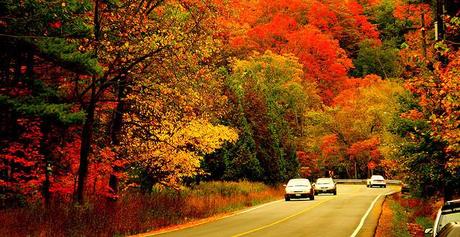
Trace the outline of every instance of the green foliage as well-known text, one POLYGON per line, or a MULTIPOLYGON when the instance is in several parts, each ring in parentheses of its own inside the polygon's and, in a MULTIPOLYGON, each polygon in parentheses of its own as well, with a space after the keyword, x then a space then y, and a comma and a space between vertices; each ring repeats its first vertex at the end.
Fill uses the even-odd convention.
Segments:
POLYGON ((432 219, 430 217, 424 216, 417 216, 415 222, 416 220, 416 223, 420 225, 424 229, 432 228, 434 223, 432 219))
POLYGON ((90 53, 83 53, 78 50, 78 45, 74 43, 70 43, 66 40, 61 38, 50 38, 46 39, 41 39, 36 41, 36 45, 41 53, 49 57, 53 58, 56 63, 64 67, 76 72, 80 72, 86 74, 91 74, 102 75, 102 68, 98 64, 97 59, 90 53))
POLYGON ((94 56, 88 53, 83 53, 78 50, 79 44, 78 39, 91 37, 92 29, 89 23, 91 18, 86 15, 92 8, 92 3, 88 0, 81 1, 75 0, 47 2, 35 0, 17 1, 8 0, 2 2, 0 7, 9 18, 2 19, 5 27, 2 30, 3 35, 0 41, 5 53, 11 51, 25 51, 37 54, 50 59, 55 63, 68 69, 79 73, 94 74, 101 74, 102 70, 94 56))
MULTIPOLYGON (((224 158, 226 169, 223 178, 229 180, 237 180, 241 179, 256 180, 261 180, 263 171, 260 163, 257 157, 256 148, 256 144, 252 136, 251 131, 249 125, 247 121, 243 121, 243 134, 235 146, 230 146, 229 149, 232 149, 226 152, 226 157, 224 158)), ((241 118, 244 120, 246 118, 241 118)))
POLYGON ((84 14, 91 10, 92 4, 90 0, 77 0, 55 1, 25 0, 26 1, 5 0, 0 2, 0 7, 5 15, 8 15, 6 32, 10 34, 14 32, 15 36, 21 37, 46 36, 70 36, 74 37, 81 36, 87 36, 91 33, 91 29, 88 23, 89 17, 84 17, 84 14), (63 27, 56 28, 52 28, 50 24, 59 21, 63 27))
POLYGON ((411 235, 408 230, 407 226, 408 220, 408 215, 404 207, 403 207, 397 202, 393 200, 391 200, 390 205, 390 207, 393 213, 393 215, 392 226, 395 228, 392 228, 392 233, 394 236, 401 237, 410 237, 411 235))
POLYGON ((394 15, 395 5, 395 1, 391 0, 383 0, 380 4, 373 8, 369 10, 367 14, 371 15, 370 20, 373 24, 377 25, 380 35, 381 40, 395 47, 401 45, 404 41, 404 30, 406 22, 397 19, 394 15))
POLYGON ((297 59, 290 56, 282 56, 267 52, 262 55, 256 55, 246 60, 238 60, 234 62, 232 73, 228 78, 227 82, 235 102, 235 117, 231 123, 240 129, 240 140, 236 145, 227 149, 225 178, 235 179, 244 178, 252 180, 262 180, 269 183, 277 183, 298 175, 299 165, 296 155, 297 148, 295 135, 300 133, 304 112, 310 107, 315 106, 319 103, 319 99, 315 92, 314 86, 301 80, 302 68, 297 59))
POLYGON ((379 46, 373 45, 369 42, 362 42, 359 47, 359 51, 357 57, 353 61, 355 68, 352 72, 352 76, 363 77, 369 74, 375 74, 380 76, 383 78, 396 78, 401 74, 402 70, 401 65, 399 61, 398 49, 388 44, 384 44, 379 46))
POLYGON ((411 185, 415 196, 422 197, 428 197, 434 195, 436 191, 440 191, 448 184, 449 187, 455 187, 460 184, 459 178, 454 176, 452 173, 445 169, 445 164, 446 156, 444 152, 446 144, 438 140, 432 136, 432 128, 428 122, 423 116, 415 118, 403 115, 415 110, 420 107, 416 102, 416 98, 412 97, 401 98, 400 99, 402 116, 394 117, 392 124, 391 132, 403 138, 401 142, 397 145, 397 154, 401 168, 402 173, 405 174, 403 178, 411 185))
POLYGON ((38 80, 34 80, 29 82, 34 89, 33 94, 27 96, 13 97, 6 95, 0 95, 0 105, 9 108, 14 112, 22 116, 33 117, 39 117, 45 119, 49 119, 65 124, 70 124, 83 123, 86 114, 82 111, 76 111, 73 108, 73 104, 62 101, 57 90, 49 86, 38 80))

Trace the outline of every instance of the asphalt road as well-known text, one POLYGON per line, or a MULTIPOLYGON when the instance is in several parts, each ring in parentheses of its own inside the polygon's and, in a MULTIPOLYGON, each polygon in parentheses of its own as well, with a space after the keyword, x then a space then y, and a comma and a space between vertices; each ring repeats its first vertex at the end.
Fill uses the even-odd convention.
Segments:
POLYGON ((330 194, 320 194, 312 201, 307 199, 293 200, 287 202, 283 200, 276 201, 243 211, 231 216, 211 222, 188 228, 154 235, 164 237, 191 237, 214 236, 222 237, 257 236, 269 237, 270 236, 304 236, 339 237, 372 236, 378 217, 378 213, 373 212, 371 206, 378 206, 382 199, 384 194, 398 190, 399 186, 387 186, 387 188, 368 188, 364 185, 338 185, 337 197, 330 194))

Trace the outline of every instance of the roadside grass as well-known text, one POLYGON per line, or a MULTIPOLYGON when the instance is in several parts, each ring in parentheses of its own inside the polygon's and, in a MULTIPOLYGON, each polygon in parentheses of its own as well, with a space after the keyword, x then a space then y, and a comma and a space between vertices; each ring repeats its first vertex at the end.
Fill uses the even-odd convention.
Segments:
POLYGON ((390 207, 393 212, 393 217, 392 224, 393 228, 391 229, 395 237, 409 237, 411 236, 408 229, 406 224, 408 221, 408 216, 406 210, 399 203, 394 200, 390 200, 390 207))
MULTIPOLYGON (((388 216, 392 216, 389 228, 387 227, 390 231, 385 234, 380 234, 383 236, 404 237, 417 236, 424 236, 424 230, 427 228, 431 228, 433 224, 434 216, 438 207, 438 204, 432 200, 424 200, 406 195, 401 195, 400 192, 387 197, 385 201, 388 205, 390 209, 383 211, 388 211, 392 213, 388 216)), ((377 230, 378 233, 385 233, 385 230, 377 230)))
POLYGON ((423 229, 424 230, 430 228, 432 228, 434 223, 434 221, 429 217, 424 216, 420 216, 415 218, 417 219, 415 220, 417 224, 421 226, 423 229))
POLYGON ((151 194, 131 193, 125 193, 119 200, 115 202, 104 199, 93 199, 83 206, 77 206, 64 202, 54 201, 49 208, 45 209, 41 206, 31 206, 24 208, 0 210, 0 236, 122 236, 150 231, 164 227, 186 223, 190 221, 209 217, 219 214, 231 212, 247 207, 282 198, 283 189, 267 186, 261 183, 244 182, 207 182, 180 191, 170 190, 154 190, 151 194))

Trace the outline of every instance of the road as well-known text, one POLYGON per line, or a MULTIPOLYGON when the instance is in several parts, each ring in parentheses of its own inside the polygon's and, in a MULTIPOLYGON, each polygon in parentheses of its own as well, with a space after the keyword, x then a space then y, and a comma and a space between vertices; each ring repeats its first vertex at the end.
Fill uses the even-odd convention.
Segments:
POLYGON ((326 194, 319 195, 312 201, 305 199, 289 201, 280 200, 256 207, 219 220, 184 229, 158 234, 153 236, 170 237, 200 237, 204 236, 235 237, 245 236, 249 237, 260 236, 266 237, 275 236, 315 236, 330 237, 372 236, 375 225, 378 218, 378 214, 372 214, 372 204, 377 203, 373 206, 378 206, 381 201, 383 195, 399 189, 399 186, 389 186, 386 188, 366 188, 365 185, 337 185, 338 192, 337 196, 326 194))

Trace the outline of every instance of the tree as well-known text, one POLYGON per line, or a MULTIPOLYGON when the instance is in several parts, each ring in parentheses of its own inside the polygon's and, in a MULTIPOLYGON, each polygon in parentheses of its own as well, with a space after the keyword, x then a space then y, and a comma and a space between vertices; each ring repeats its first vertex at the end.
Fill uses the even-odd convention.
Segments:
MULTIPOLYGON (((212 22, 206 7, 207 2, 195 1, 129 1, 122 3, 115 2, 108 4, 96 0, 95 5, 93 26, 95 34, 94 38, 89 39, 88 44, 84 45, 83 50, 93 52, 101 65, 105 66, 102 74, 93 76, 86 81, 80 91, 81 98, 83 98, 82 105, 86 113, 85 123, 83 127, 80 157, 79 183, 77 192, 79 203, 83 202, 83 197, 93 136, 96 109, 103 98, 110 95, 110 90, 116 90, 117 111, 115 113, 117 123, 112 128, 112 138, 117 143, 116 132, 120 131, 121 117, 125 111, 122 101, 126 96, 127 87, 135 82, 135 75, 141 73, 150 65, 156 61, 160 61, 164 58, 174 57, 180 53, 181 45, 192 43, 208 23, 212 26, 212 22)), ((212 52, 203 51, 206 57, 212 52)))
MULTIPOLYGON (((458 174, 459 170, 458 157, 458 123, 459 117, 458 112, 458 73, 456 69, 458 65, 458 47, 447 39, 455 38, 458 33, 454 31, 447 31, 443 27, 438 30, 444 36, 436 42, 431 42, 434 47, 425 47, 431 43, 425 37, 410 32, 406 36, 409 48, 403 51, 402 58, 406 68, 405 76, 407 80, 406 86, 414 95, 413 103, 402 112, 398 133, 407 139, 402 153, 406 159, 405 168, 411 172, 420 172, 419 180, 412 179, 413 185, 418 187, 421 195, 434 195, 433 191, 441 192, 446 199, 452 198, 454 193, 458 191, 457 187, 459 183, 458 174), (430 192, 422 187, 431 186, 430 192)), ((403 8, 424 14, 429 12, 429 4, 416 4, 403 8)), ((412 19, 413 25, 422 26, 431 19, 427 18, 412 19)), ((448 15, 445 22, 452 30, 459 26, 457 20, 450 21, 448 15)), ((438 11, 442 4, 437 3, 438 11)), ((440 20, 439 13, 436 20, 440 20)))
POLYGON ((243 6, 240 10, 233 14, 234 19, 232 23, 226 23, 235 31, 229 34, 229 44, 234 47, 235 54, 246 55, 253 50, 261 52, 268 50, 281 54, 292 54, 299 58, 299 62, 303 65, 306 80, 316 83, 319 89, 319 93, 326 104, 330 104, 332 98, 343 90, 347 88, 348 72, 353 66, 347 54, 354 52, 360 42, 366 39, 372 39, 378 42, 378 35, 373 25, 369 23, 364 15, 362 7, 355 1, 338 2, 334 1, 305 1, 292 0, 283 2, 269 1, 261 1, 254 3, 250 1, 241 1, 243 6))
POLYGON ((370 168, 376 168, 385 173, 384 167, 378 167, 379 163, 384 159, 395 160, 394 154, 388 151, 396 141, 390 132, 393 115, 398 114, 399 108, 398 97, 407 97, 407 92, 399 83, 391 81, 384 81, 375 76, 368 76, 364 79, 356 79, 354 87, 343 91, 334 99, 334 107, 326 108, 322 111, 312 111, 307 114, 308 120, 307 129, 312 132, 308 138, 309 143, 308 150, 312 152, 320 152, 323 163, 332 168, 341 176, 354 177, 367 177, 370 168), (372 165, 368 166, 371 161, 372 165))
POLYGON ((44 4, 40 1, 3 1, 0 7, 7 17, 1 20, 0 38, 1 50, 0 56, 3 62, 1 70, 1 93, 0 98, 2 110, 7 116, 6 124, 2 124, 2 169, 2 181, 6 179, 8 186, 4 187, 8 190, 16 185, 22 185, 18 192, 24 194, 36 193, 31 198, 38 200, 37 194, 41 193, 45 203, 49 203, 51 197, 50 193, 57 190, 53 187, 63 184, 61 178, 67 166, 61 164, 63 157, 57 152, 59 145, 70 138, 59 134, 70 130, 83 122, 84 114, 71 100, 62 88, 69 85, 65 78, 98 73, 102 70, 90 54, 78 52, 78 40, 88 36, 90 32, 86 15, 91 7, 87 1, 76 1, 56 2, 44 4))
MULTIPOLYGON (((230 97, 235 103, 234 111, 237 116, 230 122, 243 131, 241 139, 236 148, 231 148, 227 151, 237 153, 237 156, 229 155, 230 162, 232 168, 242 169, 244 164, 252 164, 253 172, 257 172, 259 163, 262 168, 264 181, 271 183, 279 182, 298 175, 299 169, 296 155, 297 145, 293 134, 300 133, 303 122, 303 113, 308 109, 319 105, 320 101, 317 95, 315 85, 302 80, 302 67, 295 57, 289 55, 281 56, 268 51, 262 55, 257 54, 247 60, 238 60, 234 62, 232 72, 228 79, 228 85, 232 93, 230 97), (246 155, 238 154, 245 151, 246 155), (254 147, 254 150, 248 149, 254 147)), ((242 174, 240 170, 228 172, 242 174)))
POLYGON ((360 77, 363 77, 369 74, 375 74, 383 78, 396 78, 400 76, 402 69, 399 58, 399 50, 395 48, 390 45, 385 44, 378 46, 374 46, 368 42, 362 42, 359 47, 359 51, 356 58, 353 61, 355 68, 352 72, 352 75, 360 77))
MULTIPOLYGON (((224 77, 219 73, 214 61, 209 59, 211 53, 219 47, 218 43, 203 34, 198 42, 188 36, 184 35, 184 41, 174 47, 177 51, 174 57, 164 58, 160 61, 145 68, 144 73, 138 76, 129 88, 129 92, 124 102, 127 110, 123 118, 122 137, 119 149, 121 154, 127 158, 129 165, 139 171, 135 178, 141 181, 142 188, 150 193, 153 185, 158 184, 170 187, 178 188, 184 179, 201 175, 203 171, 200 166, 204 156, 212 153, 227 143, 234 143, 238 138, 238 132, 229 126, 220 125, 219 120, 225 113, 227 99, 222 93, 224 77)), ((184 16, 191 14, 178 6, 172 5, 166 12, 173 14, 179 25, 191 23, 184 16)))
MULTIPOLYGON (((424 167, 431 167, 434 169, 440 169, 437 176, 428 175, 428 172, 423 172, 426 176, 423 181, 430 184, 435 185, 439 184, 443 189, 444 195, 447 199, 452 197, 455 188, 459 182, 458 178, 459 166, 459 139, 460 133, 458 128, 459 114, 459 107, 458 76, 459 78, 458 70, 453 69, 459 67, 458 52, 451 58, 453 59, 444 69, 441 63, 436 64, 435 72, 431 74, 423 74, 413 78, 408 82, 408 87, 419 99, 419 106, 413 114, 421 114, 416 117, 408 115, 405 117, 418 121, 425 124, 421 129, 413 128, 412 135, 407 140, 414 142, 422 140, 424 146, 413 148, 418 150, 413 155, 405 154, 414 160, 417 154, 425 159, 426 165, 421 165, 424 167), (423 154, 423 151, 428 151, 432 156, 426 158, 423 154)), ((418 160, 409 163, 410 168, 414 170, 414 165, 418 160)), ((417 185, 422 185, 422 182, 418 182, 417 185)))
MULTIPOLYGON (((44 125, 58 121, 65 127, 70 123, 59 121, 72 118, 73 123, 83 124, 80 129, 72 130, 79 133, 80 145, 78 168, 77 202, 83 203, 85 192, 90 193, 89 182, 93 187, 93 194, 100 188, 106 190, 102 193, 116 192, 119 174, 126 167, 123 159, 114 152, 120 143, 120 136, 123 119, 127 107, 124 103, 131 86, 142 73, 154 63, 173 58, 189 48, 202 39, 206 39, 205 44, 213 44, 217 34, 212 15, 214 11, 213 2, 191 1, 71 1, 50 3, 32 0, 23 2, 10 1, 2 2, 2 8, 9 17, 0 22, 1 27, 2 51, 1 56, 5 61, 2 70, 3 83, 11 88, 21 88, 10 92, 19 95, 32 95, 36 98, 24 100, 18 96, 1 97, 3 104, 8 104, 11 111, 22 107, 10 97, 33 104, 40 102, 40 106, 32 106, 27 111, 52 115, 54 120, 47 120, 40 124, 44 125), (37 73, 38 67, 32 63, 45 61, 51 67, 37 73), (38 80, 32 80, 32 76, 39 78, 45 86, 37 87, 38 80), (28 27, 24 27, 25 23, 30 23, 32 17, 38 20, 28 27), (50 92, 50 86, 55 90, 52 96, 45 94, 50 92)), ((200 50, 200 62, 206 63, 216 51, 200 50)), ((65 142, 52 142, 60 148, 65 147, 65 142)), ((42 140, 48 139, 46 134, 42 140)), ((49 131, 54 131, 52 125, 49 131)), ((203 49, 208 46, 200 45, 203 49)))
POLYGON ((341 48, 345 49, 349 57, 354 57, 359 44, 364 41, 380 42, 379 33, 376 28, 376 26, 372 24, 364 13, 364 9, 360 1, 338 1, 328 0, 326 1, 313 1, 307 15, 308 22, 324 32, 333 36, 333 38, 339 41, 341 48))

